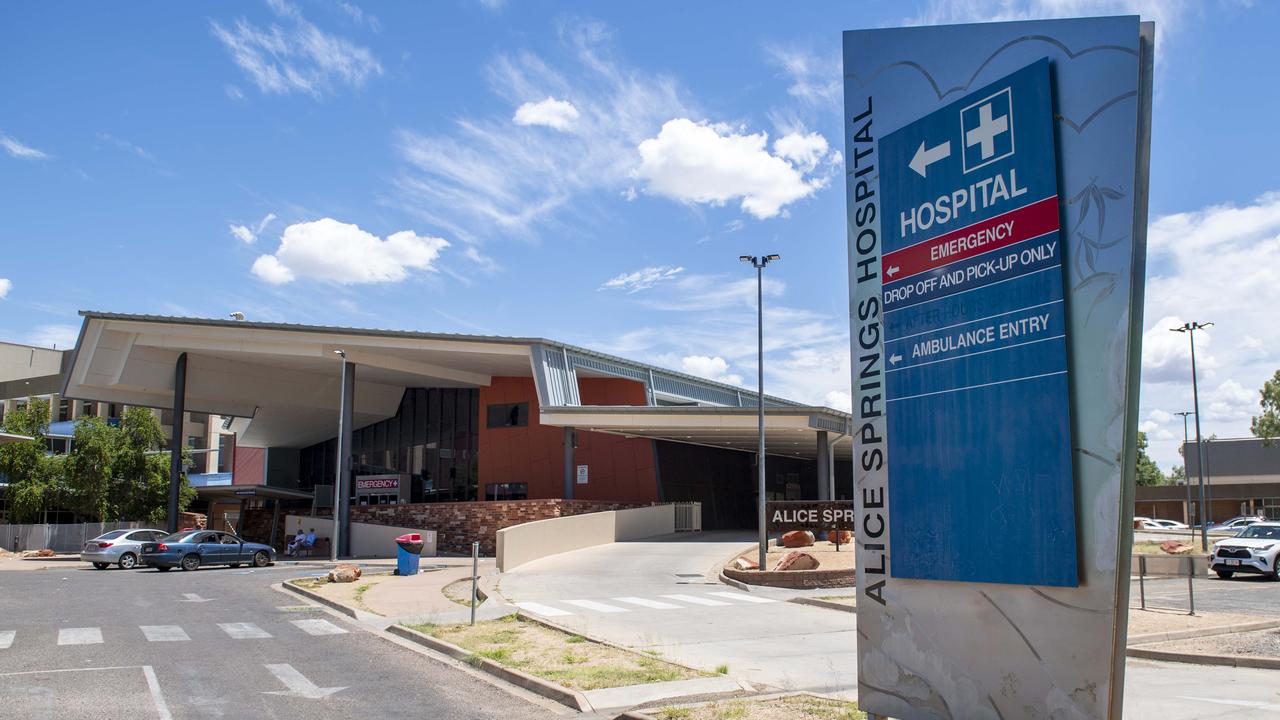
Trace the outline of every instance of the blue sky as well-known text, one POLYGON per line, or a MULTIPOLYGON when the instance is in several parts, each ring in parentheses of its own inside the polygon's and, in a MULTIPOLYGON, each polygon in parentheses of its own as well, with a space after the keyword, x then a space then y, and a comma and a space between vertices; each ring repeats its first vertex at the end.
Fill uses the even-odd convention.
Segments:
POLYGON ((724 380, 751 384, 754 376, 754 277, 737 255, 777 252, 785 258, 766 272, 768 389, 807 402, 848 406, 848 374, 839 48, 841 29, 921 23, 1140 12, 1159 23, 1151 193, 1152 226, 1142 420, 1163 468, 1175 463, 1181 420, 1170 414, 1190 405, 1185 339, 1163 328, 1182 319, 1215 320, 1201 355, 1205 433, 1245 435, 1259 385, 1279 364, 1280 189, 1268 124, 1280 114, 1280 94, 1260 79, 1280 64, 1273 33, 1280 20, 1276 3, 1077 0, 815 3, 676 3, 521 3, 453 1, 387 4, 275 0, 194 6, 154 3, 81 5, 71 14, 44 3, 8 4, 0 28, 0 245, 0 339, 64 347, 74 340, 78 309, 221 317, 238 310, 255 320, 550 337, 724 380))

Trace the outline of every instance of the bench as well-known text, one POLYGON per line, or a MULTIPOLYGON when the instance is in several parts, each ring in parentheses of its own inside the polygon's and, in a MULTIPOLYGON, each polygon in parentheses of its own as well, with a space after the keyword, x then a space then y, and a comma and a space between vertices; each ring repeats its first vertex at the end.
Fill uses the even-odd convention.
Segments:
POLYGON ((330 539, 327 537, 317 537, 315 544, 310 547, 302 546, 298 548, 298 555, 301 557, 310 557, 314 554, 322 557, 330 554, 330 539))

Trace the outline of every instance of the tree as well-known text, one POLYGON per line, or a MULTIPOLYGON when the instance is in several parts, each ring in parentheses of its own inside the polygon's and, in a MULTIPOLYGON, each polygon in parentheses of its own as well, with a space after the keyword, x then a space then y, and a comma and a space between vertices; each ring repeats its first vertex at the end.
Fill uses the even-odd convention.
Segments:
POLYGON ((64 462, 66 482, 69 493, 67 501, 68 509, 98 521, 109 521, 117 519, 112 512, 109 500, 113 494, 113 461, 116 449, 118 431, 99 417, 85 417, 76 423, 70 452, 64 462))
POLYGON ((1148 443, 1146 433, 1139 431, 1138 436, 1137 473, 1137 485, 1144 486, 1163 485, 1167 483, 1167 478, 1159 469, 1157 465, 1147 454, 1146 450, 1148 443))
POLYGON ((1262 410, 1261 414, 1252 418, 1251 423, 1251 431, 1255 437, 1264 438, 1268 443, 1280 435, 1280 370, 1277 370, 1273 377, 1265 382, 1260 392, 1260 403, 1262 410))
POLYGON ((1169 475, 1169 484, 1180 485, 1185 484, 1186 480, 1185 467, 1180 465, 1172 468, 1172 469, 1169 475))
MULTIPOLYGON (((165 439, 160 425, 154 414, 146 408, 132 407, 126 410, 120 422, 114 464, 117 483, 115 492, 117 513, 120 518, 145 520, 152 523, 160 523, 166 519, 168 502, 170 453, 158 451, 165 439)), ((179 510, 185 510, 195 498, 195 490, 188 484, 185 471, 180 478, 179 510)), ((181 466, 186 469, 190 461, 190 454, 184 446, 181 466)))
POLYGON ((49 458, 46 435, 50 417, 49 401, 30 397, 26 405, 6 414, 4 421, 5 432, 33 437, 29 441, 0 445, 0 473, 8 479, 9 487, 6 492, 11 519, 16 521, 35 520, 60 499, 61 481, 57 471, 62 463, 49 458))

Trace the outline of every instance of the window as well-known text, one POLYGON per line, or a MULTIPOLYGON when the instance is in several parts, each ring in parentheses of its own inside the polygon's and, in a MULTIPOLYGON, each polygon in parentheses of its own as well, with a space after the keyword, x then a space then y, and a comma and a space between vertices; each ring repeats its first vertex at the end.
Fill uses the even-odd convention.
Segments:
POLYGON ((486 484, 485 496, 487 500, 520 500, 527 499, 527 483, 494 483, 486 484))
POLYGON ((515 403, 513 404, 496 404, 487 406, 487 428, 518 427, 528 426, 528 403, 515 403))

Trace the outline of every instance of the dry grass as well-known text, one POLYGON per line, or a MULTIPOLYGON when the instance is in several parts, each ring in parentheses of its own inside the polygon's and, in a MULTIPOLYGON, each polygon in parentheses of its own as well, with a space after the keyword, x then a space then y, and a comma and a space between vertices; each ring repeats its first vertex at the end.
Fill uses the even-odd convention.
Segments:
POLYGON ((522 620, 514 615, 496 620, 479 622, 475 625, 408 625, 408 627, 461 647, 479 658, 484 658, 576 690, 589 690, 703 677, 707 675, 651 657, 591 642, 583 638, 522 620))
POLYGON ((660 720, 864 720, 866 715, 858 710, 856 703, 801 695, 767 700, 735 700, 713 703, 697 707, 671 707, 660 710, 654 716, 660 720))
MULTIPOLYGON (((444 586, 441 590, 442 594, 451 601, 463 606, 469 607, 471 603, 472 579, 468 577, 456 580, 444 586)), ((477 598, 477 605, 480 601, 479 596, 477 598)))

